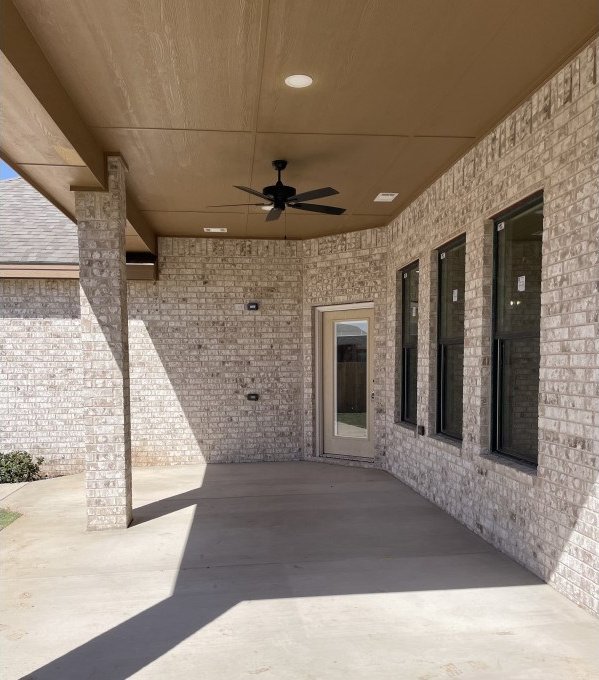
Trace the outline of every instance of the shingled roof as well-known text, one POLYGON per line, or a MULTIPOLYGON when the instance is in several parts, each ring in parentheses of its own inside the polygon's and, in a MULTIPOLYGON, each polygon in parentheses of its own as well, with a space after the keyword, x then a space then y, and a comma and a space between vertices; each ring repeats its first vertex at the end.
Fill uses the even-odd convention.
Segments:
POLYGON ((22 178, 0 180, 0 263, 7 264, 27 263, 46 264, 78 264, 78 242, 76 225, 22 178))

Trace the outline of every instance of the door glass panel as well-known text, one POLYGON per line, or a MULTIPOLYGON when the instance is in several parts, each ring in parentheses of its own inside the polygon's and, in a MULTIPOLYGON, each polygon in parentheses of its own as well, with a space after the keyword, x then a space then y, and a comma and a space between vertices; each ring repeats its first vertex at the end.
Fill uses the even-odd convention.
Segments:
POLYGON ((348 320, 335 322, 336 360, 335 365, 335 436, 358 438, 367 438, 368 434, 367 367, 368 320, 348 320))

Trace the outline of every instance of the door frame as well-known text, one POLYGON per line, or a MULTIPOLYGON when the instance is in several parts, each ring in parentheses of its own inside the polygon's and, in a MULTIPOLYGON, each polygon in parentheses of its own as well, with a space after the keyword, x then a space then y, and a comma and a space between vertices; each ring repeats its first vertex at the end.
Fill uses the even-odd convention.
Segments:
MULTIPOLYGON (((324 312, 330 312, 367 309, 374 309, 374 301, 361 302, 316 306, 314 310, 314 339, 315 343, 313 349, 314 365, 315 409, 315 416, 314 420, 315 430, 315 457, 321 457, 354 460, 370 463, 374 458, 357 457, 331 454, 324 454, 324 429, 323 406, 323 377, 322 352, 323 324, 324 312)), ((372 436, 377 436, 375 431, 372 436)), ((374 356, 372 360, 374 366, 374 356)))

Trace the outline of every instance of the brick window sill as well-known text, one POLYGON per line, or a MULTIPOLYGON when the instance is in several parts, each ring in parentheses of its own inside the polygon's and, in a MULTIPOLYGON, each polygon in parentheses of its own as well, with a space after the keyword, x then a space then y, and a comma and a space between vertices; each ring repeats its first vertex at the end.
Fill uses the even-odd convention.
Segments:
POLYGON ((444 449, 451 452, 460 454, 461 456, 463 441, 452 438, 438 433, 428 435, 428 438, 436 443, 442 444, 444 449))
POLYGON ((410 432, 414 436, 416 436, 417 427, 416 426, 406 422, 400 421, 399 422, 395 422, 394 425, 399 428, 406 431, 406 433, 410 432))
POLYGON ((493 452, 484 452, 480 454, 479 458, 491 464, 489 468, 498 473, 502 474, 518 481, 532 485, 538 476, 538 467, 493 452))

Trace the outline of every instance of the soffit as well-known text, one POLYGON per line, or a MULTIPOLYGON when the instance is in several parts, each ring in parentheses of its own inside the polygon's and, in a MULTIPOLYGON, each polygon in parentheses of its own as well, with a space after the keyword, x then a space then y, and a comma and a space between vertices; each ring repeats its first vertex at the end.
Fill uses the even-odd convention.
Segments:
MULTIPOLYGON (((128 184, 143 214, 159 235, 203 235, 205 226, 227 226, 232 237, 308 237, 384 225, 596 31, 599 25, 595 0, 577 0, 575 12, 566 0, 481 2, 477 0, 343 3, 333 0, 278 0, 274 2, 247 0, 132 0, 126 3, 104 3, 93 0, 15 0, 15 4, 70 97, 104 151, 122 152, 129 166, 128 184), (256 207, 210 208, 212 204, 245 202, 246 195, 232 188, 233 183, 261 187, 273 182, 271 159, 285 157, 290 163, 284 179, 300 191, 331 184, 341 195, 321 202, 347 207, 347 213, 340 217, 287 214, 284 223, 265 223, 266 215, 256 207), (283 77, 296 72, 312 74, 315 84, 304 91, 284 87, 283 77), (400 197, 390 204, 372 203, 379 191, 397 191, 400 197)), ((60 202, 67 201, 65 186, 80 165, 60 136, 35 108, 35 103, 11 81, 6 138, 18 137, 13 158, 60 202)))

